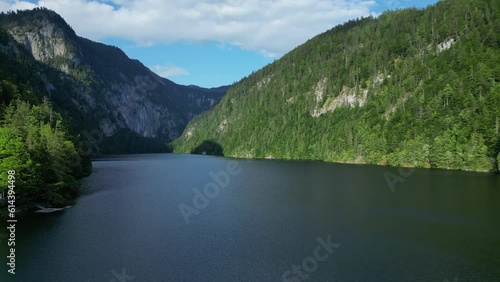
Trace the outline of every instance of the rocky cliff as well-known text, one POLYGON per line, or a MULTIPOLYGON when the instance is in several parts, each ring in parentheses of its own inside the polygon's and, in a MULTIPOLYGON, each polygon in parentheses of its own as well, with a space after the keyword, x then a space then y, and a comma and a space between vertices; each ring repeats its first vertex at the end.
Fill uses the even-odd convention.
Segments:
POLYGON ((62 113, 67 115, 75 130, 91 129, 100 131, 104 136, 111 137, 119 131, 128 130, 142 137, 155 138, 162 141, 170 141, 178 137, 191 119, 216 104, 226 92, 227 87, 208 89, 198 87, 178 85, 167 79, 158 76, 138 61, 130 59, 119 48, 99 43, 77 36, 68 24, 55 12, 45 9, 36 9, 0 15, 0 28, 4 29, 15 42, 5 41, 0 50, 11 55, 16 53, 15 49, 21 48, 40 64, 60 72, 56 74, 47 75, 46 71, 41 69, 37 71, 45 85, 46 95, 50 97, 62 113))

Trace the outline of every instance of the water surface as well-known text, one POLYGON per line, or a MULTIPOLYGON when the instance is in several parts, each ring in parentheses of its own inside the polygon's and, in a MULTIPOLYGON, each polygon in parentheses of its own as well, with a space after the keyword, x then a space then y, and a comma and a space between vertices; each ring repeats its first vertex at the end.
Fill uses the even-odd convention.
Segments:
MULTIPOLYGON (((94 161, 94 173, 82 181, 83 192, 75 207, 58 213, 29 215, 20 219, 17 227, 16 272, 15 279, 2 268, 0 281, 82 281, 322 281, 455 281, 500 281, 500 176, 489 174, 435 170, 418 170, 391 189, 384 175, 388 172, 399 174, 397 168, 289 161, 239 160, 207 156, 162 154, 109 157, 94 161), (178 207, 181 203, 193 207, 193 187, 202 190, 209 183, 213 183, 210 173, 226 172, 228 163, 235 161, 241 173, 230 176, 228 185, 220 190, 198 214, 191 215, 187 224, 178 207), (319 240, 327 241, 329 236, 332 243, 340 244, 323 262, 312 259, 319 240), (303 275, 290 273, 282 280, 282 274, 299 264, 303 275), (301 268, 304 261, 310 273, 301 268)), ((4 255, 8 247, 2 241, 0 249, 4 255)), ((324 257, 326 251, 322 248, 319 253, 324 257)), ((2 266, 7 264, 2 255, 2 266)))

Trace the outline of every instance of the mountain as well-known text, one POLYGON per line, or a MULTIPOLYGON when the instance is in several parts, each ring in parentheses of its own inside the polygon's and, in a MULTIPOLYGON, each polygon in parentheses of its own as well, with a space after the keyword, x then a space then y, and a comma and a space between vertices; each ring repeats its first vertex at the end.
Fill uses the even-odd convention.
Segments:
POLYGON ((181 137, 173 143, 177 152, 207 152, 216 147, 226 156, 256 158, 299 159, 311 159, 338 162, 378 164, 396 166, 492 171, 500 160, 500 34, 500 0, 445 0, 423 9, 408 9, 385 12, 378 16, 349 21, 313 38, 286 54, 280 59, 236 83, 216 107, 198 116, 189 123, 181 137))
MULTIPOLYGON (((62 207, 74 204, 74 199, 79 193, 78 179, 90 174, 92 170, 90 155, 95 152, 122 153, 163 152, 171 150, 166 143, 179 136, 188 121, 201 112, 215 105, 226 92, 227 87, 208 89, 198 87, 178 85, 153 73, 138 61, 129 59, 120 49, 78 37, 62 18, 54 12, 44 9, 0 14, 0 182, 9 184, 0 187, 0 195, 8 195, 11 203, 11 189, 15 188, 16 206, 20 209, 31 209, 37 206, 51 206, 62 207)), ((0 200, 0 218, 7 217, 7 201, 0 200)))
POLYGON ((42 8, 32 10, 4 13, 0 14, 0 30, 4 30, 0 47, 0 55, 5 59, 0 62, 1 79, 9 76, 17 84, 25 84, 36 85, 35 90, 40 95, 48 96, 54 104, 55 109, 65 117, 73 130, 85 138, 87 132, 93 132, 100 137, 90 141, 106 152, 136 152, 144 151, 140 144, 156 141, 164 143, 171 141, 178 137, 192 118, 216 104, 226 92, 227 87, 208 89, 198 87, 178 85, 167 79, 158 76, 138 61, 130 59, 119 48, 99 43, 77 36, 71 27, 55 12, 42 8), (9 69, 13 69, 15 64, 29 66, 27 71, 12 75, 9 69))

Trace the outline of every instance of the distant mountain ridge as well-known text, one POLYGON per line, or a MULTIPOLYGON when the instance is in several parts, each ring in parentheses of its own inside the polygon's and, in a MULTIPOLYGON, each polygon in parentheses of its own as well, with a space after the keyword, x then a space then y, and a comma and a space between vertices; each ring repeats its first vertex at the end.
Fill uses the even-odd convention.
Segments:
MULTIPOLYGON (((225 93, 228 87, 208 89, 197 87, 179 85, 154 73, 137 60, 130 59, 119 48, 99 43, 77 36, 73 29, 55 12, 40 7, 33 10, 4 13, 0 14, 0 28, 6 31, 0 50, 4 56, 14 56, 22 51, 26 61, 30 61, 26 53, 30 54, 37 62, 29 62, 34 68, 41 84, 38 89, 42 94, 50 97, 57 109, 67 116, 71 125, 76 131, 87 130, 99 130, 106 138, 125 131, 139 138, 152 138, 164 142, 172 141, 180 135, 187 124, 192 118, 216 104, 225 93), (63 73, 58 74, 48 68, 40 67, 40 63, 63 73)), ((32 83, 37 79, 32 76, 17 79, 32 83)), ((0 63, 0 68, 9 68, 4 64, 0 63)))
POLYGON ((500 19, 500 0, 445 0, 423 9, 409 9, 385 12, 376 18, 372 17, 349 21, 311 39, 288 53, 278 60, 233 85, 217 106, 195 118, 186 128, 181 138, 173 143, 177 152, 195 152, 197 148, 208 141, 221 147, 226 156, 255 158, 310 159, 338 162, 379 164, 398 166, 440 168, 485 171, 495 170, 500 162, 500 19))

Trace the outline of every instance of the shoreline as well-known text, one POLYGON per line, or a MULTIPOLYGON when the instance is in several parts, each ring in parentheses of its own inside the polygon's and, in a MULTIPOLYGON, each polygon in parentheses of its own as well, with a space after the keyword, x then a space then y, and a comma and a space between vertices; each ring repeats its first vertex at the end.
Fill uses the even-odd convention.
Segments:
MULTIPOLYGON (((447 168, 425 167, 420 167, 408 165, 404 166, 393 166, 386 164, 380 163, 376 164, 372 163, 367 163, 359 160, 349 161, 334 161, 317 159, 299 158, 276 158, 272 156, 268 155, 262 158, 252 157, 248 155, 209 155, 211 156, 215 156, 228 158, 232 159, 253 160, 259 160, 264 161, 268 160, 287 161, 296 161, 319 162, 337 164, 363 165, 370 165, 382 167, 392 168, 423 169, 433 170, 454 171, 471 172, 484 174, 485 173, 500 175, 500 171, 490 170, 492 171, 484 170, 463 169, 447 168)), ((197 155, 204 156, 201 154, 194 154, 182 152, 174 152, 171 154, 176 154, 197 155)))

